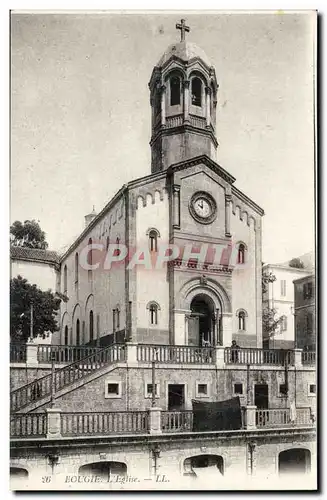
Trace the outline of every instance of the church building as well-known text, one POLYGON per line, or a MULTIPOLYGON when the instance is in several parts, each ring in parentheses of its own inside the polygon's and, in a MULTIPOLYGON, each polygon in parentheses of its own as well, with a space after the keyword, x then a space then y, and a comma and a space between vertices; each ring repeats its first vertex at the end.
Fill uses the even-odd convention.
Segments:
POLYGON ((216 136, 219 113, 217 106, 218 83, 215 70, 204 51, 186 39, 185 34, 189 29, 183 20, 177 27, 181 32, 181 42, 171 44, 164 52, 153 69, 149 84, 151 112, 151 171, 148 175, 125 184, 98 214, 93 212, 86 217, 86 227, 62 257, 58 290, 67 299, 61 303, 60 330, 53 337, 53 343, 71 345, 104 345, 127 341, 139 344, 206 346, 230 346, 233 339, 241 347, 262 348, 261 219, 265 212, 258 205, 235 186, 236 179, 216 162, 218 143, 216 136), (114 247, 111 268, 106 270, 104 255, 114 247), (82 265, 85 259, 89 266, 82 265))

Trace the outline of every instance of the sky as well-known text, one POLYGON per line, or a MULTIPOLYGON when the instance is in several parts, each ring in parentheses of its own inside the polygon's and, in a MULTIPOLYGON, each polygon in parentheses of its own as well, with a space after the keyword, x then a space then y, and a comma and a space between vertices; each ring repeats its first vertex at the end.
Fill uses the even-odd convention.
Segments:
POLYGON ((315 15, 309 12, 296 13, 284 12, 264 13, 189 12, 126 14, 107 12, 41 13, 36 11, 29 13, 13 12, 11 20, 11 220, 37 219, 46 233, 50 249, 65 249, 84 228, 84 217, 94 206, 98 213, 125 182, 150 174, 150 123, 151 113, 148 84, 153 68, 169 44, 179 41, 180 34, 174 27, 184 17, 191 29, 187 39, 199 45, 206 53, 215 68, 219 87, 217 109, 217 162, 236 178, 235 185, 265 210, 263 221, 263 261, 273 263, 285 261, 314 249, 314 58, 315 15))

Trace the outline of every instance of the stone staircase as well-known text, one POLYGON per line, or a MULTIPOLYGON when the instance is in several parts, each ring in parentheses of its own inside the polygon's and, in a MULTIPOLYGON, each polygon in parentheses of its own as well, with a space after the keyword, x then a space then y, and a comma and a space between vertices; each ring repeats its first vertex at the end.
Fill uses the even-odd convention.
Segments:
POLYGON ((124 345, 112 345, 77 361, 76 361, 19 388, 10 393, 10 406, 11 412, 19 412, 23 409, 25 413, 36 409, 50 402, 52 397, 57 398, 70 391, 99 376, 110 369, 118 362, 122 362, 126 360, 126 349, 124 345))

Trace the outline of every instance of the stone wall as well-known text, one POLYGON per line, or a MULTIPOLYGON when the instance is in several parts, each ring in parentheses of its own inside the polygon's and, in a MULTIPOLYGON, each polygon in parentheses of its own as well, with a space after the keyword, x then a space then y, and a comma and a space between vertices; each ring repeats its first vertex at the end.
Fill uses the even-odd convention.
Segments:
MULTIPOLYGON (((120 363, 108 368, 106 373, 89 381, 86 377, 84 385, 76 388, 72 385, 63 396, 56 398, 57 406, 63 411, 71 412, 76 411, 110 411, 145 410, 151 406, 151 398, 147 391, 147 384, 152 384, 152 369, 150 363, 140 363, 139 367, 129 366, 120 363), (118 383, 120 387, 119 395, 112 398, 105 396, 107 383, 118 383)), ((243 406, 247 402, 247 371, 239 365, 228 369, 217 369, 213 366, 207 365, 190 366, 163 364, 155 368, 155 380, 158 385, 158 392, 157 405, 164 410, 168 410, 168 384, 184 384, 185 404, 185 409, 192 409, 192 399, 200 399, 204 401, 218 401, 239 396, 243 406), (207 395, 198 394, 198 384, 207 384, 207 395), (242 395, 235 391, 235 384, 242 384, 242 395)), ((253 405, 255 401, 254 390, 256 384, 267 383, 269 398, 269 408, 288 408, 291 401, 295 401, 297 407, 311 407, 315 413, 316 407, 316 395, 310 393, 309 388, 310 384, 316 384, 316 375, 314 367, 299 369, 290 368, 288 372, 289 394, 288 402, 280 392, 280 385, 285 384, 285 369, 276 367, 268 370, 260 367, 251 367, 250 374, 250 399, 253 405)), ((31 381, 36 377, 50 373, 50 369, 20 368, 11 368, 11 382, 13 390, 31 381)))
MULTIPOLYGON (((267 481, 260 487, 263 489, 271 487, 267 482, 271 479, 273 483, 272 489, 275 489, 278 478, 278 456, 281 451, 301 448, 309 451, 312 474, 304 474, 307 487, 315 487, 316 452, 315 435, 314 430, 302 429, 283 430, 214 432, 204 435, 197 434, 150 436, 145 440, 143 436, 86 438, 77 441, 72 439, 47 441, 47 447, 40 446, 41 441, 33 443, 16 443, 12 444, 10 466, 25 468, 28 473, 28 478, 19 483, 27 489, 63 489, 67 490, 88 489, 116 489, 121 487, 113 473, 110 483, 103 475, 99 484, 76 483, 77 476, 81 476, 81 467, 91 463, 99 465, 104 462, 120 462, 127 465, 127 474, 124 488, 149 489, 219 489, 224 486, 233 489, 242 489, 249 484, 256 485, 256 478, 267 481), (198 479, 189 475, 185 476, 186 471, 185 460, 201 455, 222 457, 223 463, 223 475, 206 476, 206 484, 201 483, 201 472, 197 468, 198 479), (251 467, 249 453, 249 444, 253 445, 253 458, 251 467)), ((299 477, 296 484, 292 483, 286 487, 293 489, 300 486, 303 477, 299 477)), ((90 474, 88 481, 93 480, 90 474)))

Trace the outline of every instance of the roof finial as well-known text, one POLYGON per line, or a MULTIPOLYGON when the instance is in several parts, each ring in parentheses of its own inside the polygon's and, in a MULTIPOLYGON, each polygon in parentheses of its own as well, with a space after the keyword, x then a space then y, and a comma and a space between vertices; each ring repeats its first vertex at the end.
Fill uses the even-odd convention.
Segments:
POLYGON ((190 27, 186 26, 185 21, 185 19, 181 19, 181 23, 180 24, 176 24, 176 29, 179 29, 181 32, 181 42, 184 41, 185 41, 185 32, 190 32, 190 27))

